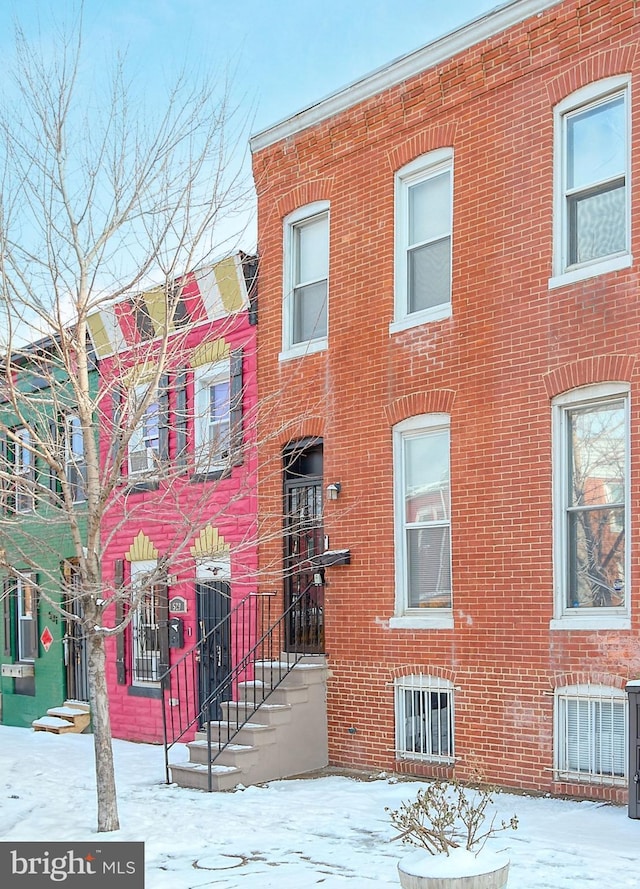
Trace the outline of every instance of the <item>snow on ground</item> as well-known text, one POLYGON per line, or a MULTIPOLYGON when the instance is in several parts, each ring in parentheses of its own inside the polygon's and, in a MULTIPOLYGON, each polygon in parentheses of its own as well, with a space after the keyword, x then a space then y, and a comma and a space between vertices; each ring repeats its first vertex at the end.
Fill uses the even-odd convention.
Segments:
MULTIPOLYGON (((398 885, 396 863, 410 849, 390 840, 394 833, 384 809, 413 798, 420 782, 400 782, 383 775, 372 781, 359 781, 338 775, 276 782, 222 794, 208 794, 165 785, 162 747, 114 741, 121 831, 99 835, 104 840, 145 841, 146 889, 311 889, 366 889, 398 885)), ((500 817, 519 816, 519 830, 502 834, 491 843, 494 850, 507 849, 511 862, 509 889, 623 889, 640 886, 640 821, 628 819, 626 808, 602 804, 503 794, 497 798, 500 817)), ((0 840, 95 841, 96 817, 92 735, 59 735, 16 728, 0 727, 0 840)), ((184 749, 176 751, 176 759, 185 758, 184 749)))

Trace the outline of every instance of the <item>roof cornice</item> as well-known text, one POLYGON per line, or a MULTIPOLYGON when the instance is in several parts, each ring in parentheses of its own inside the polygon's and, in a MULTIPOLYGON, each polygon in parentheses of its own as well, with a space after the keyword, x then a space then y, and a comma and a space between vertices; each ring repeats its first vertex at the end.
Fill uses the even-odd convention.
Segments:
POLYGON ((293 115, 253 135, 250 140, 251 151, 255 153, 281 140, 313 126, 451 58, 463 51, 563 1, 561 0, 511 0, 490 11, 419 49, 402 56, 344 87, 293 115))

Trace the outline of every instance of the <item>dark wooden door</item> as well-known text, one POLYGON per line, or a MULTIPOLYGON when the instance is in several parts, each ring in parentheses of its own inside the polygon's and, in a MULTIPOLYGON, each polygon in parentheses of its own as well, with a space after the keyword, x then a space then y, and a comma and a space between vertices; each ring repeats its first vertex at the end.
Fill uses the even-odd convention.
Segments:
POLYGON ((226 682, 231 670, 231 654, 229 621, 230 607, 230 585, 225 582, 211 582, 197 583, 197 597, 199 645, 199 704, 202 711, 201 723, 222 718, 220 703, 231 699, 231 687, 226 682))

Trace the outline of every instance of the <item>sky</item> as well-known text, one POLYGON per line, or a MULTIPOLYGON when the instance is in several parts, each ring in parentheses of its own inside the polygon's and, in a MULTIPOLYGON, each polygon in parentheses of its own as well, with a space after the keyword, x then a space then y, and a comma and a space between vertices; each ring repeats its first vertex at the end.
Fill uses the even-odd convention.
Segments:
MULTIPOLYGON (((127 51, 133 74, 148 83, 147 96, 150 103, 155 90, 183 65, 188 75, 209 72, 215 77, 229 71, 233 101, 247 118, 245 146, 249 136, 291 115, 348 84, 501 5, 497 0, 298 0, 244 0, 239 4, 228 0, 84 0, 85 44, 91 46, 91 59, 99 66, 117 51, 127 51)), ((52 8, 58 21, 79 8, 76 0, 0 0, 0 47, 5 58, 11 51, 13 24, 16 19, 31 34, 38 26, 43 34, 54 39, 49 17, 52 8)), ((253 249, 256 240, 254 207, 249 208, 248 220, 245 249, 253 249)), ((246 158, 245 169, 248 179, 251 172, 246 158)))
MULTIPOLYGON (((211 794, 165 785, 162 747, 114 741, 121 830, 96 835, 92 735, 56 735, 0 725, 0 841, 92 842, 132 841, 145 843, 146 889, 343 889, 381 889, 386 886, 398 887, 397 862, 411 850, 392 840, 395 832, 385 810, 414 799, 421 782, 399 781, 382 773, 372 773, 365 782, 339 775, 283 781, 211 794)), ((638 889, 640 821, 628 819, 626 808, 593 801, 577 801, 504 794, 496 798, 498 820, 518 816, 519 829, 499 834, 489 843, 494 851, 503 851, 510 859, 509 889, 638 889)), ((175 758, 186 758, 184 748, 176 746, 175 758)))

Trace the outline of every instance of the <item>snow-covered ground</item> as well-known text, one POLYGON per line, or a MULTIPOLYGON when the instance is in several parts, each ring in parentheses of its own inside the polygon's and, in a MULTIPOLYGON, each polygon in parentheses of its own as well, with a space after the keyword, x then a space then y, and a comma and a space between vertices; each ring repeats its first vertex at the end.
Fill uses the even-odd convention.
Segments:
MULTIPOLYGON (((385 809, 413 797, 420 783, 397 782, 383 775, 367 782, 339 776, 283 781, 223 794, 208 794, 165 785, 162 748, 118 741, 114 743, 121 831, 100 836, 101 840, 145 841, 146 889, 308 889, 317 885, 323 889, 365 889, 398 884, 396 862, 410 850, 390 840, 393 834, 385 809)), ((519 831, 502 834, 492 842, 495 849, 507 848, 511 861, 509 889, 623 889, 640 886, 640 821, 628 819, 626 808, 596 803, 534 798, 504 794, 497 798, 501 817, 518 813, 519 831)), ((92 739, 91 735, 53 735, 0 726, 0 840, 96 841, 96 822, 92 739)))

